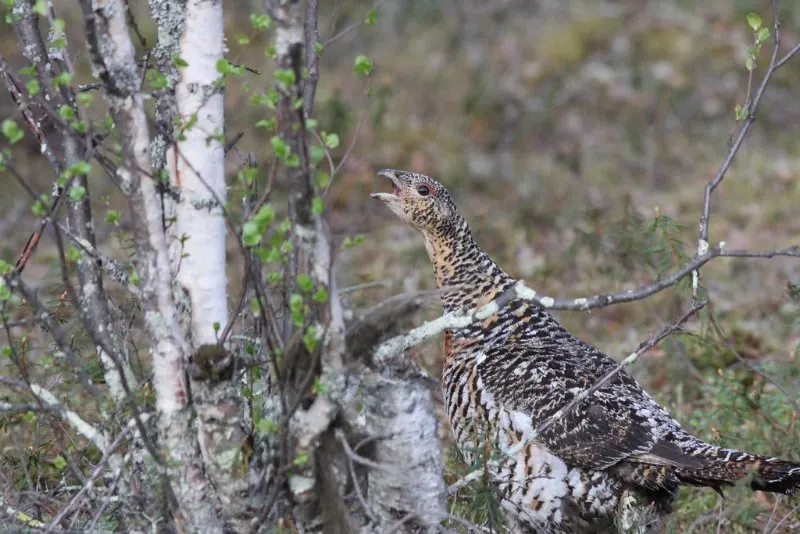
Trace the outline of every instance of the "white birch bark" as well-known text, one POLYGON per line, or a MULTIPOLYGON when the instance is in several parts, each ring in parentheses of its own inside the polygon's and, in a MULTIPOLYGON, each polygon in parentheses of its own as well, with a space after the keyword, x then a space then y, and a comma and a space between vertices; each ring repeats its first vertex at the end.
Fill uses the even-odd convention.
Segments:
POLYGON ((161 205, 155 182, 151 177, 148 153, 150 141, 134 47, 131 41, 125 16, 125 6, 121 0, 84 0, 84 15, 86 19, 88 43, 95 74, 102 80, 120 138, 122 160, 118 175, 121 186, 129 201, 136 242, 136 266, 141 282, 141 295, 145 327, 150 340, 153 357, 153 380, 167 474, 175 497, 177 508, 172 511, 179 529, 191 532, 222 532, 222 525, 214 506, 213 490, 205 476, 189 411, 184 366, 189 347, 180 326, 172 292, 171 274, 166 241, 162 226, 161 205))
POLYGON ((223 0, 189 0, 186 5, 184 30, 179 43, 179 55, 189 65, 181 68, 175 90, 177 110, 182 123, 194 122, 193 126, 184 132, 184 138, 168 149, 167 158, 172 184, 181 190, 181 201, 176 205, 177 235, 181 243, 177 279, 190 295, 192 311, 192 336, 194 345, 216 342, 215 322, 222 328, 228 320, 225 262, 225 223, 222 204, 226 202, 223 137, 224 127, 224 100, 222 90, 213 85, 219 74, 216 69, 217 62, 224 57, 223 14, 223 0))

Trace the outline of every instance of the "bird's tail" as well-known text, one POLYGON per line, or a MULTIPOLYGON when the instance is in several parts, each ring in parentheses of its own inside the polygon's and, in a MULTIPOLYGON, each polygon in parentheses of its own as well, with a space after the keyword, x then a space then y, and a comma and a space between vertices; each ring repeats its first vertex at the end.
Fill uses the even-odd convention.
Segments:
POLYGON ((800 463, 783 460, 776 458, 765 458, 757 465, 757 475, 751 481, 751 487, 754 489, 779 493, 793 495, 800 490, 800 463))
POLYGON ((723 486, 730 486, 740 480, 749 480, 749 484, 752 489, 791 495, 800 491, 800 463, 776 458, 766 457, 725 449, 714 449, 706 451, 704 466, 693 469, 677 469, 676 474, 681 481, 694 485, 714 487, 719 490, 723 486))

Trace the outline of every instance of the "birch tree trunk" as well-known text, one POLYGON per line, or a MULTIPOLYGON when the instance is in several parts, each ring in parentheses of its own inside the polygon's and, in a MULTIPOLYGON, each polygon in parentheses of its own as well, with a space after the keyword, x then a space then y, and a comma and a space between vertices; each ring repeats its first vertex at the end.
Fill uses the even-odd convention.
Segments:
POLYGON ((181 59, 175 94, 179 125, 176 143, 166 152, 171 183, 181 192, 176 208, 176 223, 179 255, 175 269, 178 281, 188 292, 191 303, 191 335, 195 346, 216 342, 216 333, 228 320, 225 262, 225 223, 223 211, 227 196, 224 163, 224 99, 222 86, 214 83, 220 78, 216 63, 224 59, 223 0, 188 0, 185 6, 183 32, 180 38, 178 52, 181 59))

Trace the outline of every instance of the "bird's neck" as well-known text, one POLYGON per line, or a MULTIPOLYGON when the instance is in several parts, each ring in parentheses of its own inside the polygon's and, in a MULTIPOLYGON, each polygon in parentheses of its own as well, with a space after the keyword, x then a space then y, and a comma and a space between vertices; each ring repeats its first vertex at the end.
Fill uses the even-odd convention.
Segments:
POLYGON ((444 310, 448 312, 458 309, 471 309, 487 303, 492 300, 515 281, 498 266, 476 243, 466 222, 462 217, 446 231, 435 233, 423 233, 427 251, 433 264, 437 287, 443 290, 441 300, 444 310))

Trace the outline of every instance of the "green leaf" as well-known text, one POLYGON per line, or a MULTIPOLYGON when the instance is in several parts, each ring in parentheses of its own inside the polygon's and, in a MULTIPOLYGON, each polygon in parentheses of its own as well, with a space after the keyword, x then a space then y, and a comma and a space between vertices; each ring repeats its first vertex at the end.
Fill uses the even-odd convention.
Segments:
POLYGON ((169 84, 167 77, 161 73, 156 70, 148 70, 146 74, 145 78, 149 87, 153 90, 159 90, 167 88, 169 84))
POLYGON ((327 302, 329 298, 329 294, 327 288, 323 287, 318 288, 316 292, 313 294, 312 299, 316 302, 323 304, 327 302))
POLYGON ((77 262, 83 257, 83 253, 80 249, 73 245, 71 245, 67 251, 65 255, 67 260, 73 263, 77 262))
POLYGON ((263 14, 258 15, 254 13, 250 15, 250 19, 252 26, 256 29, 267 30, 270 26, 272 21, 269 15, 263 14))
POLYGON ((27 92, 31 95, 37 95, 40 91, 40 85, 38 81, 38 80, 33 79, 35 80, 30 80, 25 84, 27 92))
POLYGON ((280 83, 287 87, 293 86, 296 82, 296 78, 294 70, 290 69, 277 69, 274 74, 279 83, 280 83))
POLYGON ((242 35, 236 38, 239 45, 246 45, 250 43, 250 38, 246 36, 242 35))
POLYGON ((312 385, 311 390, 315 395, 323 394, 326 392, 327 388, 324 382, 318 377, 317 377, 312 385))
POLYGON ((274 130, 277 125, 276 119, 263 119, 256 122, 255 126, 258 128, 264 128, 268 130, 274 130))
POLYGON ((758 14, 750 12, 746 15, 747 23, 754 31, 758 31, 762 24, 762 20, 758 14))
POLYGON ((53 458, 51 462, 54 467, 59 470, 60 470, 64 469, 67 465, 66 461, 62 456, 58 455, 53 458))
POLYGON ((315 176, 318 187, 322 188, 326 188, 330 183, 330 175, 323 171, 317 171, 315 176))
POLYGON ((13 266, 3 260, 0 259, 0 275, 7 275, 13 272, 14 268, 13 266))
POLYGON ((86 190, 83 186, 77 185, 73 185, 70 189, 69 193, 70 199, 76 202, 82 201, 86 195, 86 190))
POLYGON ((75 113, 72 107, 68 105, 63 105, 58 109, 59 116, 63 119, 67 121, 73 120, 75 116, 75 113))
POLYGON ((736 105, 735 110, 735 117, 737 121, 741 120, 745 120, 747 117, 747 109, 740 105, 736 105))
POLYGON ((288 156, 291 152, 291 148, 285 142, 281 137, 276 135, 270 139, 270 143, 274 152, 276 156, 280 158, 284 158, 288 156))
POLYGON ((764 27, 757 31, 757 42, 759 43, 763 43, 769 38, 770 32, 769 28, 765 27, 764 27))
POLYGON ((313 287, 313 281, 309 275, 305 274, 298 274, 297 279, 298 287, 305 292, 310 292, 313 287))
POLYGON ((259 226, 256 222, 252 221, 248 221, 243 225, 242 230, 242 237, 245 245, 249 247, 257 246, 261 242, 262 236, 261 232, 259 230, 259 226))
POLYGON ((241 168, 237 171, 237 177, 241 183, 246 186, 250 186, 254 182, 257 177, 258 173, 258 168, 250 166, 245 167, 241 168))
POLYGON ((302 339, 303 343, 306 348, 310 353, 314 353, 319 344, 318 331, 316 325, 310 325, 306 330, 303 335, 302 339))
POLYGON ((0 279, 0 302, 4 302, 11 299, 11 291, 9 287, 0 279))
POLYGON ((46 215, 48 211, 49 200, 47 195, 42 194, 40 198, 35 201, 32 207, 32 213, 38 217, 42 217, 46 215))
POLYGON ((129 277, 129 281, 132 285, 136 286, 140 283, 140 278, 138 272, 135 268, 132 268, 129 277))
POLYGON ((88 92, 82 92, 77 95, 76 98, 79 104, 83 106, 88 106, 92 103, 94 98, 92 94, 88 92))
POLYGON ((91 170, 91 164, 83 160, 79 160, 71 165, 62 173, 62 177, 69 179, 75 176, 82 175, 88 175, 91 170))
POLYGON ((106 222, 111 224, 118 225, 120 221, 120 213, 113 209, 109 209, 107 213, 105 218, 106 222))
POLYGON ((72 81, 72 75, 68 72, 63 72, 53 78, 53 85, 57 87, 70 85, 72 81))
POLYGON ((180 56, 176 54, 171 55, 171 59, 174 65, 180 68, 187 67, 189 66, 188 62, 185 60, 180 56))
POLYGON ((290 296, 289 305, 291 317, 294 325, 300 327, 303 325, 305 317, 305 307, 302 295, 294 293, 290 296))
POLYGON ((360 234, 353 237, 354 238, 347 237, 344 239, 342 244, 343 248, 351 248, 360 245, 364 242, 364 236, 360 234))
POLYGON ((317 215, 321 215, 324 211, 325 205, 324 207, 324 202, 322 198, 316 195, 312 200, 312 204, 311 209, 313 214, 317 215))
POLYGON ((10 119, 5 119, 0 126, 0 129, 5 137, 6 137, 11 144, 15 144, 23 139, 24 135, 23 131, 17 124, 14 120, 10 119))
POLYGON ((365 24, 370 25, 375 24, 377 21, 379 11, 377 7, 373 7, 370 11, 364 21, 365 24))
POLYGON ((290 154, 285 157, 284 162, 286 166, 291 168, 295 168, 300 166, 300 158, 299 154, 290 154))
POLYGON ((88 130, 88 127, 85 121, 71 121, 70 126, 77 132, 83 134, 88 130))
POLYGON ((301 467, 307 464, 308 463, 309 455, 307 451, 300 451, 297 455, 294 460, 294 464, 299 467, 301 467))
POLYGON ((748 71, 753 71, 755 67, 755 62, 752 56, 745 59, 745 65, 748 71))
POLYGON ((270 226, 273 222, 275 217, 275 212, 274 207, 270 204, 266 204, 260 208, 258 212, 254 215, 253 219, 263 230, 270 226))
POLYGON ((358 55, 355 59, 353 71, 357 74, 363 76, 369 76, 373 69, 373 64, 367 56, 363 55, 358 55))
POLYGON ((212 325, 215 333, 219 332, 221 326, 219 322, 215 321, 212 325))
POLYGON ((43 16, 47 13, 47 0, 36 0, 32 10, 35 14, 43 16))
POLYGON ((278 428, 278 424, 274 420, 270 419, 260 419, 256 424, 256 430, 263 434, 273 434, 277 432, 278 428))
POLYGON ((321 136, 326 145, 330 149, 334 149, 339 146, 340 141, 338 135, 334 133, 330 133, 322 132, 321 136))

